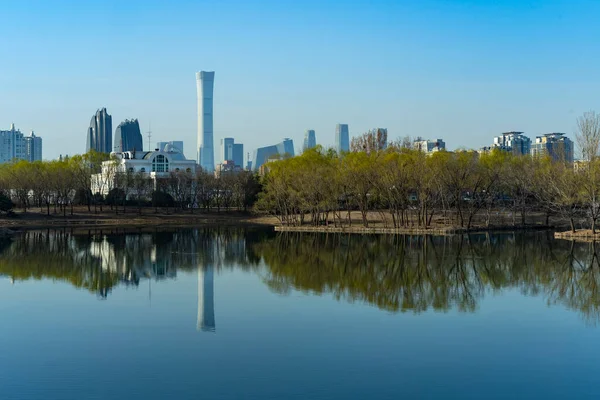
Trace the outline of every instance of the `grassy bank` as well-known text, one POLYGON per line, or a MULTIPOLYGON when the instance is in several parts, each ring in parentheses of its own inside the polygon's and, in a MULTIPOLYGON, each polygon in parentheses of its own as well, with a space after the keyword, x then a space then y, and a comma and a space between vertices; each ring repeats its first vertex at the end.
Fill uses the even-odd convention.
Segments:
POLYGON ((118 213, 106 207, 101 209, 88 211, 87 207, 75 207, 71 216, 70 210, 64 215, 60 213, 51 213, 47 215, 45 210, 31 209, 26 212, 18 211, 12 216, 4 216, 0 218, 0 228, 7 228, 12 230, 29 229, 59 228, 64 227, 190 227, 211 225, 216 226, 228 226, 251 225, 272 226, 277 224, 277 219, 273 217, 256 215, 251 213, 238 211, 204 212, 184 210, 146 208, 139 210, 135 208, 128 209, 124 212, 121 208, 118 213))

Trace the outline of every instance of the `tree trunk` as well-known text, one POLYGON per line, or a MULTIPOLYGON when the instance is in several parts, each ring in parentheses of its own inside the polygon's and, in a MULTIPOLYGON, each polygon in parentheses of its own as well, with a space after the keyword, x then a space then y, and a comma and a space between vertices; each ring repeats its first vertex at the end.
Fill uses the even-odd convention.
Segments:
POLYGON ((573 217, 570 217, 570 222, 571 232, 574 233, 576 232, 575 225, 574 226, 574 221, 573 217))

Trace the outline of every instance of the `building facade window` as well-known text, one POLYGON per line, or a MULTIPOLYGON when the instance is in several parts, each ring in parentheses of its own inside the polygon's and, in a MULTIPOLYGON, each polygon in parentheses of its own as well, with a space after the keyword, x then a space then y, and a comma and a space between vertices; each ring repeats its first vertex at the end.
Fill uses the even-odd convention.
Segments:
POLYGON ((168 159, 164 156, 162 155, 158 155, 153 159, 152 164, 152 172, 169 172, 169 164, 168 159))

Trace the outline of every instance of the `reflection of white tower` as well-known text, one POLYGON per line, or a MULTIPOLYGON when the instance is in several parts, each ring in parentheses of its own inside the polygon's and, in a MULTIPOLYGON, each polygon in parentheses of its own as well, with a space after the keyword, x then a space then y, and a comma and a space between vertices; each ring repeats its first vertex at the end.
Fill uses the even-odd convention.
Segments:
POLYGON ((204 268, 200 266, 198 268, 198 306, 197 329, 199 330, 213 332, 215 331, 214 300, 213 283, 213 267, 208 267, 204 268))

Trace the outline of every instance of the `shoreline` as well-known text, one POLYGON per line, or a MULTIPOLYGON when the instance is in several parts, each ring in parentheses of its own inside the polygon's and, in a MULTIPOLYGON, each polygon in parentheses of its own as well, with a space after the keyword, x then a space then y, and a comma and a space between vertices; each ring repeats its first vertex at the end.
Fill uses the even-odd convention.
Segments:
POLYGON ((528 231, 551 230, 556 229, 551 226, 539 225, 517 226, 495 226, 487 228, 481 227, 468 228, 452 227, 414 228, 415 227, 405 228, 392 228, 376 227, 366 228, 362 226, 329 227, 325 226, 288 226, 278 225, 274 227, 276 232, 294 232, 317 233, 336 233, 359 234, 381 234, 404 235, 457 235, 471 233, 478 233, 508 231, 528 231))
POLYGON ((147 212, 142 214, 134 212, 124 214, 104 211, 96 214, 92 213, 80 213, 65 216, 56 214, 50 216, 36 212, 20 213, 15 216, 0 218, 0 236, 5 236, 8 231, 17 232, 26 230, 47 229, 100 229, 133 228, 170 228, 215 227, 222 226, 233 227, 237 226, 246 227, 272 227, 276 224, 271 218, 249 213, 226 211, 219 213, 199 213, 195 214, 185 213, 151 213, 147 212))

